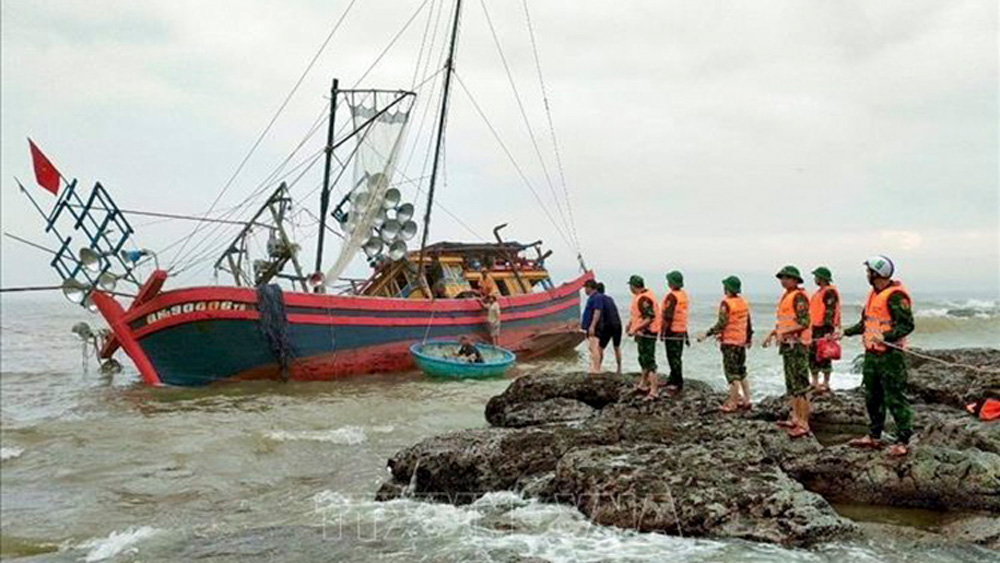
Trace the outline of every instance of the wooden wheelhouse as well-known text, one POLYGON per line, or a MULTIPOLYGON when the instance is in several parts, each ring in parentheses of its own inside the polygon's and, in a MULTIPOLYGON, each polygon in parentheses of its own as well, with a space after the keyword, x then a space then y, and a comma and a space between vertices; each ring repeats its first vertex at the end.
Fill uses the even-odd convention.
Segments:
POLYGON ((530 294, 539 289, 553 289, 553 284, 543 262, 552 252, 542 252, 540 240, 530 244, 506 241, 495 243, 475 243, 441 242, 427 246, 423 253, 425 285, 419 282, 421 252, 411 251, 404 259, 377 266, 372 276, 356 289, 360 295, 411 299, 446 298, 478 298, 483 275, 488 275, 493 278, 502 297, 530 294), (528 255, 534 250, 534 256, 528 255))

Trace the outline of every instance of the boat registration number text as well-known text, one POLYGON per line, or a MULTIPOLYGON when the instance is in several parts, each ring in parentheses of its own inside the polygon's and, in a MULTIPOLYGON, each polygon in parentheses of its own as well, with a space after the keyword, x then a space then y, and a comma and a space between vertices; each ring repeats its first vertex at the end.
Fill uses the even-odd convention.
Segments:
POLYGON ((146 324, 151 324, 160 320, 176 315, 204 311, 244 311, 253 309, 252 305, 246 303, 229 301, 199 301, 174 305, 146 315, 146 324))

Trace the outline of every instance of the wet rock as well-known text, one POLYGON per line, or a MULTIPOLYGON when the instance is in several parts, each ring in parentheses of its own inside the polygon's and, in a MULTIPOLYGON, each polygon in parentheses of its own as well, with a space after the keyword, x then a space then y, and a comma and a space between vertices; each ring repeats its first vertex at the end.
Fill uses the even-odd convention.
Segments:
POLYGON ((608 443, 616 438, 610 434, 558 426, 546 426, 520 429, 493 428, 455 432, 425 440, 396 454, 389 462, 394 484, 384 485, 377 494, 377 500, 386 500, 398 497, 405 493, 419 498, 461 504, 471 503, 487 492, 518 489, 520 485, 533 477, 553 470, 559 458, 572 448, 608 443))
POLYGON ((984 422, 964 411, 957 410, 947 413, 940 413, 927 414, 922 417, 926 422, 922 426, 920 433, 920 444, 965 449, 975 448, 996 454, 1000 454, 1000 424, 993 422, 984 422))
POLYGON ((824 448, 814 453, 794 456, 781 460, 782 469, 793 478, 804 484, 806 488, 834 501, 951 510, 959 509, 1000 511, 1000 455, 975 449, 961 450, 922 445, 911 448, 911 454, 903 458, 890 458, 882 451, 860 450, 842 446, 824 448))
POLYGON ((594 408, 580 401, 560 397, 538 402, 518 403, 510 405, 502 414, 498 414, 499 419, 494 425, 513 428, 546 424, 561 423, 585 419, 597 412, 594 408))
POLYGON ((962 542, 976 544, 991 549, 1000 550, 1000 519, 995 515, 976 515, 960 519, 945 526, 941 530, 943 534, 962 542))
POLYGON ((853 524, 837 515, 825 500, 789 478, 761 452, 749 450, 741 440, 727 439, 709 446, 690 444, 671 446, 645 444, 601 447, 576 450, 561 458, 556 470, 557 500, 571 502, 596 523, 647 532, 662 532, 685 536, 730 537, 784 544, 803 545, 851 535, 857 531, 853 524))
POLYGON ((925 402, 948 405, 958 408, 963 408, 965 404, 975 401, 990 391, 1000 391, 1000 350, 983 348, 973 349, 939 350, 914 350, 920 353, 951 363, 975 367, 992 373, 949 366, 911 355, 906 356, 910 371, 908 380, 910 392, 925 402))
POLYGON ((508 411, 514 411, 526 404, 539 403, 558 398, 581 402, 595 409, 599 409, 618 400, 621 395, 628 390, 633 380, 611 374, 601 374, 573 373, 575 374, 555 375, 535 374, 516 379, 503 393, 490 399, 486 407, 486 419, 493 426, 503 426, 508 411))

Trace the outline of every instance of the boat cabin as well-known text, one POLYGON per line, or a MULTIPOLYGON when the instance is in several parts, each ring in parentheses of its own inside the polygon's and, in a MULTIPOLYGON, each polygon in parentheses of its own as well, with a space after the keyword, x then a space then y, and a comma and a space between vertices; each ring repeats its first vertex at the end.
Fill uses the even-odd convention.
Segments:
POLYGON ((360 295, 397 298, 428 299, 424 287, 436 298, 471 298, 480 296, 480 289, 484 274, 492 277, 501 295, 512 296, 533 293, 536 288, 550 289, 554 286, 543 262, 552 252, 542 253, 540 241, 529 244, 507 241, 500 243, 468 243, 442 242, 427 246, 423 255, 425 286, 419 283, 418 276, 420 257, 420 251, 409 252, 404 258, 394 262, 386 261, 376 265, 374 274, 355 290, 360 295), (528 250, 535 250, 535 257, 525 256, 528 250))

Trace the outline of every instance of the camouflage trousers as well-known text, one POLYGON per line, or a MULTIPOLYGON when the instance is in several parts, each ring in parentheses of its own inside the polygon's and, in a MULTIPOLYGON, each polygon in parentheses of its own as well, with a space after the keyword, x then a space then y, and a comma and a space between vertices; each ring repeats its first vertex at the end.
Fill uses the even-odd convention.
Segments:
POLYGON ((884 429, 887 411, 892 414, 896 427, 896 438, 898 443, 907 444, 912 434, 912 426, 913 412, 906 394, 907 388, 907 372, 903 353, 897 349, 881 353, 875 352, 866 352, 864 357, 863 372, 863 385, 865 389, 866 406, 870 422, 869 434, 873 438, 879 439, 884 429))
POLYGON ((783 359, 783 368, 785 380, 786 394, 792 397, 804 397, 810 389, 809 372, 809 350, 804 344, 781 344, 780 353, 783 359))

